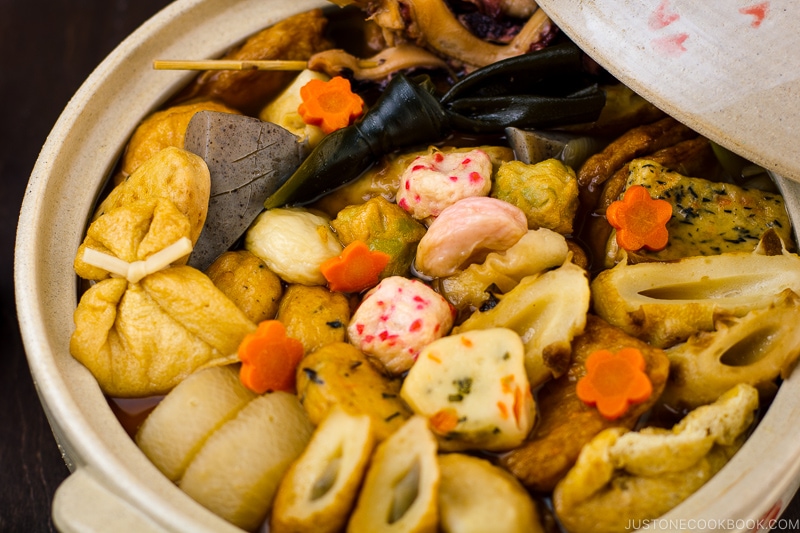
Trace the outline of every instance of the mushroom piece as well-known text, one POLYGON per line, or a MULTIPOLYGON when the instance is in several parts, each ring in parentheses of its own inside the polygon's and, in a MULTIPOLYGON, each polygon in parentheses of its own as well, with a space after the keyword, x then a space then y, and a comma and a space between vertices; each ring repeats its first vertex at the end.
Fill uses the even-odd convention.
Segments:
POLYGON ((530 17, 538 8, 538 4, 533 0, 499 0, 499 8, 501 12, 509 16, 520 18, 530 17))
POLYGON ((424 49, 411 44, 401 44, 385 49, 368 59, 367 63, 375 65, 365 67, 359 59, 343 50, 335 49, 324 51, 316 54, 309 59, 308 65, 311 70, 325 73, 331 77, 341 75, 346 71, 350 71, 355 79, 374 81, 383 79, 395 72, 415 68, 437 69, 438 68, 450 70, 446 62, 439 57, 424 49))
POLYGON ((333 2, 339 5, 355 4, 369 11, 373 20, 384 29, 385 38, 392 46, 401 32, 419 45, 432 50, 444 56, 473 67, 482 67, 500 60, 529 52, 548 37, 554 30, 554 26, 545 12, 539 8, 535 10, 517 35, 507 45, 500 45, 487 42, 469 32, 458 20, 443 0, 402 0, 382 0, 373 3, 368 0, 340 0, 333 2))

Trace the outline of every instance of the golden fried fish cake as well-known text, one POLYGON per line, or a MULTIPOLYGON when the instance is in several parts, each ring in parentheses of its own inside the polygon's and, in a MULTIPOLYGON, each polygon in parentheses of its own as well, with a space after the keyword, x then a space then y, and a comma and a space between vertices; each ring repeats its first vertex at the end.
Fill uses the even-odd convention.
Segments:
POLYGON ((544 385, 537 396, 541 420, 529 439, 518 448, 501 457, 501 463, 519 479, 529 489, 550 492, 576 461, 582 447, 601 431, 611 427, 632 428, 643 413, 650 409, 663 390, 668 376, 669 362, 664 352, 628 335, 593 315, 588 315, 585 331, 573 341, 572 363, 566 374, 544 385), (593 407, 586 406, 576 395, 576 384, 586 373, 586 361, 591 353, 603 349, 616 352, 625 347, 633 347, 640 350, 646 362, 646 372, 653 386, 653 393, 647 401, 633 405, 625 415, 615 420, 607 420, 593 407))
MULTIPOLYGON (((215 99, 248 115, 256 116, 261 108, 273 97, 277 95, 296 76, 296 72, 245 70, 236 71, 222 70, 220 71, 207 71, 199 75, 178 97, 178 101, 215 99)), ((251 37, 240 47, 226 54, 223 59, 236 60, 308 60, 313 54, 330 48, 331 44, 323 35, 327 20, 320 9, 314 9, 285 19, 251 37)))

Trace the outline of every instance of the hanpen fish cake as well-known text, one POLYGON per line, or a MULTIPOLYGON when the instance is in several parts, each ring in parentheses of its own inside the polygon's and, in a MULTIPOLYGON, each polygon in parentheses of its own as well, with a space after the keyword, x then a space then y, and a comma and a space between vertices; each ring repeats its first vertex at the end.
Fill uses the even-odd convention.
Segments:
POLYGON ((455 334, 431 343, 422 350, 416 362, 407 375, 400 394, 414 411, 427 417, 444 450, 481 449, 495 451, 507 450, 519 445, 527 436, 535 422, 535 406, 525 368, 523 343, 518 334, 508 328, 493 328, 455 334))

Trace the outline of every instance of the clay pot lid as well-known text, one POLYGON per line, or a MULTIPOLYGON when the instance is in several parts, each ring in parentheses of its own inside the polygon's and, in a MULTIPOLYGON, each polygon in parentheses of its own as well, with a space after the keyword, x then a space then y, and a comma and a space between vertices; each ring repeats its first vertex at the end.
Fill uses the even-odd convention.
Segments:
POLYGON ((637 2, 630 0, 610 0, 601 2, 540 0, 539 4, 559 27, 588 54, 622 82, 669 114, 721 145, 787 178, 800 182, 800 160, 797 142, 800 123, 800 38, 795 27, 800 5, 794 0, 739 0, 732 2, 698 2, 694 0, 660 0, 656 2, 637 2))

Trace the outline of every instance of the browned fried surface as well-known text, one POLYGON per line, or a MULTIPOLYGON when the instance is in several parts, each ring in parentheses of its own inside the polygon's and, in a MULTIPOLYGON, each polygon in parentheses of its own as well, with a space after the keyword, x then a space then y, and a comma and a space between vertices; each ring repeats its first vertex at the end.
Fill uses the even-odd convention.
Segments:
MULTIPOLYGON (((716 160, 709 141, 705 137, 697 136, 658 150, 646 157, 663 165, 669 169, 687 176, 710 176, 714 171, 716 160)), ((584 235, 589 245, 592 257, 600 264, 606 248, 612 229, 604 216, 593 216, 588 219, 584 235)), ((629 174, 628 165, 630 161, 626 161, 603 185, 593 210, 597 214, 603 214, 606 208, 622 194, 629 174)))
MULTIPOLYGON (((321 10, 317 9, 290 17, 262 31, 250 38, 240 47, 225 55, 224 59, 241 60, 267 60, 271 59, 294 60, 308 60, 313 54, 331 48, 331 43, 322 36, 327 22, 321 10)), ((215 99, 246 114, 254 115, 258 113, 259 109, 292 80, 297 72, 286 72, 246 70, 242 71, 207 71, 200 75, 176 99, 182 101, 193 99, 215 99)))
POLYGON ((632 159, 650 154, 656 151, 676 144, 684 140, 698 136, 695 132, 672 118, 668 117, 656 122, 631 129, 611 143, 602 151, 590 157, 580 169, 577 175, 581 196, 581 203, 590 209, 597 204, 597 200, 606 181, 610 179, 632 159))
POLYGON ((501 463, 519 479, 529 489, 550 492, 576 461, 582 447, 601 431, 610 427, 621 427, 632 428, 639 417, 653 405, 663 390, 668 376, 669 362, 662 350, 654 348, 628 335, 595 316, 589 314, 584 332, 573 341, 573 362, 567 374, 546 384, 538 394, 540 421, 530 439, 520 447, 501 457, 501 463), (631 407, 628 413, 618 420, 610 421, 601 416, 597 410, 584 404, 576 395, 576 384, 586 373, 585 363, 591 353, 603 348, 615 352, 625 347, 635 347, 641 351, 646 361, 646 371, 653 385, 653 394, 648 401, 631 407))
POLYGON ((191 118, 198 112, 206 110, 229 113, 239 112, 216 101, 207 101, 175 106, 154 113, 146 118, 136 129, 126 147, 120 165, 119 173, 115 177, 115 183, 119 184, 135 171, 143 163, 165 148, 170 147, 184 148, 184 138, 191 118))
POLYGON ((227 251, 216 259, 208 269, 206 273, 215 285, 242 310, 249 319, 255 323, 274 318, 276 314, 283 291, 280 278, 268 268, 262 260, 247 250, 227 251))

